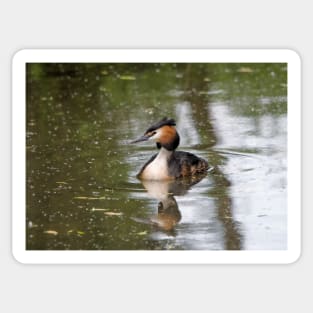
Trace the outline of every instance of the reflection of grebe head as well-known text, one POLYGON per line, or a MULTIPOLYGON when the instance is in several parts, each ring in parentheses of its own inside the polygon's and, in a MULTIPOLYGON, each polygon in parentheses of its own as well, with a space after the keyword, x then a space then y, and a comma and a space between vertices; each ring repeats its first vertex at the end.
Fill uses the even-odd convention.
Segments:
POLYGON ((176 225, 181 219, 181 214, 179 210, 178 205, 174 197, 170 195, 167 199, 162 201, 158 203, 158 215, 153 219, 152 220, 156 225, 166 231, 170 231, 173 230, 176 225))
POLYGON ((177 125, 173 119, 169 119, 165 117, 157 123, 149 127, 144 134, 144 135, 136 140, 132 141, 132 143, 135 143, 143 141, 152 140, 156 142, 158 148, 164 147, 166 149, 170 151, 174 150, 178 147, 180 139, 175 127, 177 125))

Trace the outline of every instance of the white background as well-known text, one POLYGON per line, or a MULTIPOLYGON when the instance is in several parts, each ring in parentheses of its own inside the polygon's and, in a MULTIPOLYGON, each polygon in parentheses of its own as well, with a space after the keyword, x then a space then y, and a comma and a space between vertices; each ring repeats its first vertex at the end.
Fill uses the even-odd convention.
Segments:
POLYGON ((310 148, 312 128, 312 91, 309 97, 313 78, 312 8, 309 1, 245 1, 241 0, 233 1, 165 1, 103 1, 19 1, 1 1, 0 8, 0 63, 0 100, 1 170, 0 249, 0 308, 1 312, 143 312, 259 312, 312 312, 312 291, 313 251, 311 242, 312 234, 312 209, 309 204, 310 177, 312 173, 312 152, 310 148), (10 67, 12 54, 22 48, 37 48, 55 48, 250 48, 292 48, 302 56, 303 74, 303 233, 302 258, 293 265, 179 266, 135 266, 21 265, 12 259, 11 250, 10 165, 11 161, 10 146, 11 74, 10 67))

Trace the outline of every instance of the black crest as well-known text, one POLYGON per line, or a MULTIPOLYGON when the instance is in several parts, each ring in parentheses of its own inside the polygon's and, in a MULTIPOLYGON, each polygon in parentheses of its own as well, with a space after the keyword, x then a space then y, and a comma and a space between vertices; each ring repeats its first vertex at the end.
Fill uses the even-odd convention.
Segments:
POLYGON ((146 131, 146 133, 153 131, 160 128, 160 127, 167 126, 165 125, 170 126, 176 126, 176 123, 174 119, 169 119, 166 117, 164 117, 164 118, 155 124, 149 127, 146 131))

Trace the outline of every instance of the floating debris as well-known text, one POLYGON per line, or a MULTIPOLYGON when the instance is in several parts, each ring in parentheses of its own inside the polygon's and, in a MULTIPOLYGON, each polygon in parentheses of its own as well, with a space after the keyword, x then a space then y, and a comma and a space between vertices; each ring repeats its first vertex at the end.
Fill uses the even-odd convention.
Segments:
POLYGON ((127 75, 122 75, 118 77, 122 80, 136 80, 136 77, 135 76, 127 75))
POLYGON ((92 208, 91 210, 92 212, 97 211, 108 211, 108 209, 100 208, 92 208))
POLYGON ((136 234, 142 236, 147 235, 148 232, 147 231, 143 231, 136 234))
POLYGON ((80 236, 85 235, 85 232, 83 231, 75 230, 71 229, 67 231, 67 234, 74 234, 72 233, 79 235, 80 236))
POLYGON ((103 200, 107 198, 105 196, 99 197, 94 197, 80 196, 76 196, 78 197, 74 197, 73 199, 80 200, 103 200))
POLYGON ((34 228, 38 227, 38 225, 33 223, 34 222, 30 221, 28 223, 28 228, 34 228))
POLYGON ((124 214, 120 212, 104 212, 105 215, 110 216, 121 216, 124 214))
POLYGON ((43 232, 43 233, 56 236, 57 234, 58 236, 58 232, 54 230, 47 230, 43 232))

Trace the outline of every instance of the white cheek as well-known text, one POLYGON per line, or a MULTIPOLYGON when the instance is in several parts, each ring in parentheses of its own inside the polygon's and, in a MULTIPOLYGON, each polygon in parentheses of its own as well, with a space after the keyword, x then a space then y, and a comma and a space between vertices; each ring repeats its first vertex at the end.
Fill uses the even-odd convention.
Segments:
POLYGON ((157 141, 160 137, 161 136, 161 132, 159 131, 157 131, 154 135, 149 138, 149 140, 157 141))

